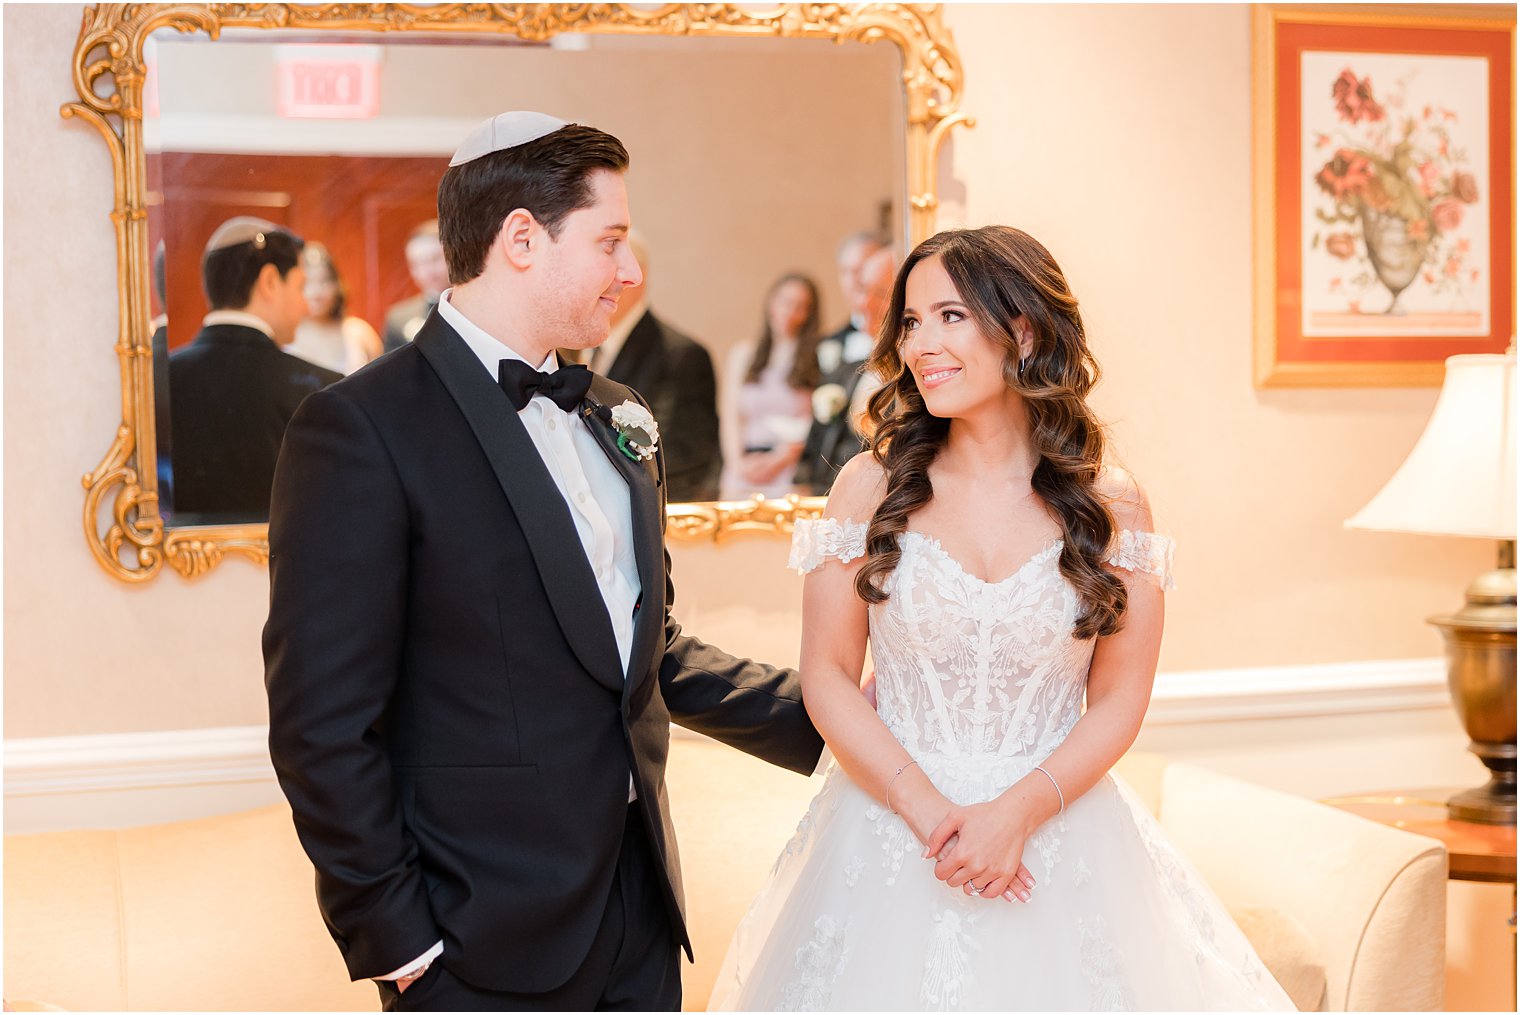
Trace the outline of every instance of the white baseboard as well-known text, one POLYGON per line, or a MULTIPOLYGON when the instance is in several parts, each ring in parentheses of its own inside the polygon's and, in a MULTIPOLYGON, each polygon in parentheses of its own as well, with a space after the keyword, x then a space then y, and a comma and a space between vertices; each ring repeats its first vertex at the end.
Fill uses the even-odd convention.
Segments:
MULTIPOLYGON (((123 826, 199 816, 277 801, 280 797, 267 751, 265 726, 242 726, 190 730, 12 739, 4 743, 5 831, 22 832, 68 827, 123 826)), ((1227 722, 1289 720, 1312 716, 1355 717, 1402 711, 1450 708, 1441 658, 1250 669, 1182 672, 1159 675, 1146 727, 1173 727, 1227 722)), ((697 736, 676 727, 676 737, 697 736)))
POLYGON ((244 726, 133 733, 88 735, 6 740, 4 754, 5 798, 201 785, 221 785, 273 782, 274 774, 267 750, 267 726, 244 726))
POLYGON ((1445 660, 1438 658, 1259 668, 1177 672, 1158 675, 1145 723, 1148 727, 1239 720, 1286 719, 1313 716, 1337 716, 1451 708, 1445 660))

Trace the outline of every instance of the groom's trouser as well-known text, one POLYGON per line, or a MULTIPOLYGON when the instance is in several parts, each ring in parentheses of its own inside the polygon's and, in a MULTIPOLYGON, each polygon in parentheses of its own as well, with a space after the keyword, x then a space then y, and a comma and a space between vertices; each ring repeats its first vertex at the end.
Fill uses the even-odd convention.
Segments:
MULTIPOLYGON (((524 994, 489 991, 466 983, 449 973, 447 952, 402 994, 389 984, 379 985, 385 1011, 680 1011, 681 1003, 679 952, 660 887, 664 875, 635 806, 629 806, 617 870, 602 920, 585 961, 564 986, 546 993, 524 994)), ((503 955, 502 962, 513 962, 512 956, 503 955)))

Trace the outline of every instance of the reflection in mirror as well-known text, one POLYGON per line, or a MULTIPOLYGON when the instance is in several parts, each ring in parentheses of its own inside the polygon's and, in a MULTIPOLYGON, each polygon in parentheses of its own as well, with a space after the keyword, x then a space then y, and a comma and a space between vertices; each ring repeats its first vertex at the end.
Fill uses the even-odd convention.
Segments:
POLYGON ((900 51, 891 46, 803 40, 569 36, 541 46, 471 36, 353 37, 227 30, 218 42, 165 30, 150 39, 145 116, 150 247, 162 252, 154 305, 161 504, 171 526, 265 520, 272 447, 300 396, 409 341, 447 283, 433 220, 437 183, 450 153, 475 123, 506 108, 535 108, 602 127, 622 139, 633 157, 627 183, 648 281, 628 296, 592 367, 641 391, 662 423, 671 501, 824 492, 836 468, 860 446, 849 421, 864 397, 858 371, 875 325, 871 286, 906 232, 900 51), (245 266, 247 292, 211 294, 207 246, 219 226, 248 215, 297 240, 296 261, 245 266), (227 363, 226 346, 240 348, 243 360, 227 363))

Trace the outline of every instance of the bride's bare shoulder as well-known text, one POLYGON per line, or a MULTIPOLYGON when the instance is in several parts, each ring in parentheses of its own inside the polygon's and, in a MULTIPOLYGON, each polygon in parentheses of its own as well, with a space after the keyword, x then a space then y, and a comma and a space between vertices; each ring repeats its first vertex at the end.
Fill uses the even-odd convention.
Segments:
POLYGON ((868 523, 886 492, 886 472, 870 452, 863 452, 850 459, 841 470, 831 487, 825 512, 826 516, 868 523))

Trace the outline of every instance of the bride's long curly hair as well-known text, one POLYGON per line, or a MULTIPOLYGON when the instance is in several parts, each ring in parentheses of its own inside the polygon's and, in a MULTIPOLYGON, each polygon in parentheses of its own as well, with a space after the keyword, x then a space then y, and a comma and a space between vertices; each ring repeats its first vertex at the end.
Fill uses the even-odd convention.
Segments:
POLYGON ((932 415, 900 355, 906 281, 915 265, 937 256, 983 336, 1004 348, 1004 382, 1026 402, 1037 461, 1032 477, 1033 491, 1053 510, 1063 530, 1059 567, 1080 600, 1074 635, 1085 639, 1119 631, 1128 602, 1124 583, 1103 566, 1117 523, 1097 487, 1105 449, 1104 429, 1084 400, 1101 375, 1089 348, 1077 303, 1059 266, 1044 246, 1023 231, 1003 225, 941 232, 918 245, 901 266, 868 368, 888 381, 870 398, 867 428, 871 433, 871 453, 886 473, 886 492, 867 530, 867 560, 856 577, 856 592, 869 604, 887 600, 883 586, 900 561, 898 538, 907 528, 909 517, 934 496, 928 469, 946 442, 951 420, 932 415), (1013 321, 1023 316, 1033 334, 1033 349, 1022 365, 1013 321))

